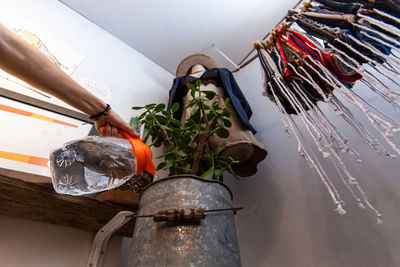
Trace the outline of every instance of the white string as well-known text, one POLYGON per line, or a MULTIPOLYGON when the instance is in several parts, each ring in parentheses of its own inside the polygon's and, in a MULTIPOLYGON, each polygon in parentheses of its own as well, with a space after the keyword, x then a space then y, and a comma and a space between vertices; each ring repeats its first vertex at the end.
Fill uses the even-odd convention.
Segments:
POLYGON ((386 23, 375 19, 371 17, 360 14, 358 14, 356 15, 364 19, 370 23, 372 25, 376 26, 380 28, 384 31, 387 31, 391 33, 400 37, 400 32, 397 28, 392 25, 386 23))
POLYGON ((374 8, 373 11, 378 14, 384 16, 393 20, 399 23, 400 23, 400 19, 387 13, 374 8))

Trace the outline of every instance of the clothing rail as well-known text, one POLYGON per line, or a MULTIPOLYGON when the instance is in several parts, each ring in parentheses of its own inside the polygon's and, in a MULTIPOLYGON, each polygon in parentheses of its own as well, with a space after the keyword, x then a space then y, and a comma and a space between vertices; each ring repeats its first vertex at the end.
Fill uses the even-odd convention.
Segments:
MULTIPOLYGON (((255 51, 254 47, 237 65, 237 66, 239 66, 232 70, 232 72, 236 72, 238 71, 249 64, 250 63, 257 58, 257 54, 251 57, 250 59, 246 60, 246 59, 250 57, 250 55, 255 51)), ((275 26, 274 28, 278 27, 286 18, 287 17, 283 17, 275 26)), ((304 0, 299 0, 296 4, 292 9, 296 9, 303 1, 304 0)), ((266 34, 262 40, 264 41, 268 38, 271 33, 270 31, 268 34, 266 34)))

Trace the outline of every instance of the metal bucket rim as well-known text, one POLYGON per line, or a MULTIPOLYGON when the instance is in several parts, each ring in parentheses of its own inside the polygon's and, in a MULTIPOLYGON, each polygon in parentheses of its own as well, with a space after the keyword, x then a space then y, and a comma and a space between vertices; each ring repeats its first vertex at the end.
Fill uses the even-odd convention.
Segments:
POLYGON ((168 177, 157 180, 149 184, 145 187, 143 189, 140 195, 139 200, 140 201, 143 194, 148 188, 155 184, 165 181, 174 179, 189 178, 199 180, 205 182, 212 183, 216 183, 221 185, 227 189, 231 197, 231 201, 233 201, 233 196, 232 192, 228 186, 221 182, 220 181, 207 179, 198 176, 187 174, 182 174, 180 175, 168 176, 168 177))

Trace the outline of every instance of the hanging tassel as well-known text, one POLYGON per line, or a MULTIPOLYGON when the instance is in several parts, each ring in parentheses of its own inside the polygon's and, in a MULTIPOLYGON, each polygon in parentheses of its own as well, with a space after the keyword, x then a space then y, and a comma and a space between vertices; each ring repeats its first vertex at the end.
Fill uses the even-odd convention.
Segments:
POLYGON ((400 23, 400 19, 394 16, 387 13, 374 8, 373 7, 373 11, 378 14, 382 16, 386 17, 392 20, 398 22, 396 23, 400 23))
MULTIPOLYGON (((297 79, 294 79, 287 85, 277 65, 283 65, 279 56, 277 64, 263 47, 257 47, 257 51, 261 64, 263 77, 264 93, 273 104, 274 110, 279 114, 287 132, 296 139, 298 152, 312 168, 316 170, 336 206, 335 211, 342 215, 347 213, 343 207, 344 203, 337 189, 326 173, 316 156, 309 147, 302 132, 281 101, 280 97, 289 104, 302 123, 323 157, 330 159, 342 181, 350 192, 360 208, 369 208, 376 213, 378 223, 382 223, 382 216, 370 202, 355 177, 351 175, 338 153, 348 153, 357 157, 357 161, 360 162, 359 154, 350 147, 347 139, 333 125, 309 96, 304 92, 297 79)), ((399 125, 399 122, 371 105, 373 109, 388 120, 383 119, 370 111, 357 100, 366 101, 342 85, 335 75, 319 61, 307 56, 303 60, 296 53, 292 54, 306 67, 299 65, 298 69, 291 63, 286 63, 287 68, 295 75, 314 88, 325 102, 339 115, 347 121, 359 134, 364 141, 376 150, 386 152, 385 148, 374 137, 333 94, 336 92, 361 110, 373 126, 385 139, 388 144, 397 152, 396 148, 389 138, 395 133, 400 132, 400 128, 394 128, 392 123, 399 125), (333 93, 326 93, 326 89, 320 86, 321 81, 333 89, 333 93), (314 79, 319 78, 319 83, 314 79), (312 74, 307 72, 312 70, 312 74)), ((392 102, 397 95, 388 88, 385 84, 373 79, 370 71, 365 71, 363 81, 371 87, 375 86, 375 91, 392 102)), ((338 53, 337 60, 356 73, 364 69, 353 58, 349 58, 344 52, 331 45, 332 50, 338 53), (341 57, 346 57, 347 62, 341 57)), ((311 49, 322 57, 321 51, 317 45, 311 49)), ((389 71, 392 63, 395 67, 398 62, 391 59, 387 67, 389 71)), ((363 46, 375 53, 372 47, 362 44, 363 46)), ((339 42, 345 43, 338 39, 339 42)), ((369 58, 366 62, 370 62, 369 58)))
POLYGON ((383 30, 383 32, 386 31, 390 32, 392 34, 398 36, 396 37, 400 37, 400 30, 393 26, 384 22, 377 20, 371 17, 360 14, 357 15, 369 23, 383 30))

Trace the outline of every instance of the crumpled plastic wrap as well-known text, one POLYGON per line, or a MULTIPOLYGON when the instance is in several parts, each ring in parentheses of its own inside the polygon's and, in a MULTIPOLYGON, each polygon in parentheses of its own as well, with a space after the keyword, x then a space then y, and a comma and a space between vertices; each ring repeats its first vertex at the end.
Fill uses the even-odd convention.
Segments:
POLYGON ((90 136, 85 138, 73 141, 65 144, 60 148, 53 150, 50 154, 50 167, 52 175, 52 180, 55 191, 62 194, 77 195, 89 194, 103 191, 115 188, 123 184, 135 174, 136 166, 136 162, 130 142, 124 139, 109 137, 90 136))

